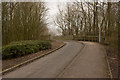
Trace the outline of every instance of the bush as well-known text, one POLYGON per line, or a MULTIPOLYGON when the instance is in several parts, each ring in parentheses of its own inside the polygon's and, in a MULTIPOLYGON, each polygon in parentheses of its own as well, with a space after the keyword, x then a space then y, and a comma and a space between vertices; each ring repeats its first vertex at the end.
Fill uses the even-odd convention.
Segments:
POLYGON ((50 49, 51 47, 51 43, 48 41, 22 41, 18 42, 13 42, 8 45, 3 47, 2 50, 2 57, 3 59, 14 58, 20 57, 25 55, 37 52, 43 50, 50 49))

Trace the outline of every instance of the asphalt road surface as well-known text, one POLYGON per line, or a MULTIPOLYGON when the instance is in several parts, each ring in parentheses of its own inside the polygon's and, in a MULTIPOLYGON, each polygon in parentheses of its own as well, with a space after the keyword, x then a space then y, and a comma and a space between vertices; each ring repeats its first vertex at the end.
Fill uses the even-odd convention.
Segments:
POLYGON ((4 75, 3 74, 3 78, 108 78, 109 76, 109 70, 107 64, 106 58, 105 56, 105 52, 104 47, 96 43, 90 42, 80 42, 70 41, 65 43, 68 43, 62 48, 54 52, 35 61, 17 69, 4 75))

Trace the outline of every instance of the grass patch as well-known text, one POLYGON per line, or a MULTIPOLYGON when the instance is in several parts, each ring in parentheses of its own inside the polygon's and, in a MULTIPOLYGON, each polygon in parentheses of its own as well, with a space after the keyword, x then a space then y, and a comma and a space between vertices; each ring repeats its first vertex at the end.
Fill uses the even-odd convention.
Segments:
POLYGON ((23 41, 17 42, 13 42, 3 47, 2 48, 2 59, 7 59, 20 57, 25 55, 37 52, 43 50, 50 49, 51 48, 51 44, 50 41, 41 41, 35 40, 37 41, 28 40, 30 41, 23 41))

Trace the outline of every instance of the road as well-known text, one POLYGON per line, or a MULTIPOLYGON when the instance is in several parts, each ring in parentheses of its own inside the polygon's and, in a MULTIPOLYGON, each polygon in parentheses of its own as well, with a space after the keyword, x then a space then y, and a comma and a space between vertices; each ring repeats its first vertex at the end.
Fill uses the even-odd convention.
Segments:
POLYGON ((109 70, 107 64, 107 62, 105 56, 105 52, 104 47, 96 43, 89 42, 85 42, 81 43, 81 42, 70 41, 65 43, 68 43, 62 48, 50 54, 35 61, 17 69, 4 75, 3 74, 3 78, 108 78, 109 70))

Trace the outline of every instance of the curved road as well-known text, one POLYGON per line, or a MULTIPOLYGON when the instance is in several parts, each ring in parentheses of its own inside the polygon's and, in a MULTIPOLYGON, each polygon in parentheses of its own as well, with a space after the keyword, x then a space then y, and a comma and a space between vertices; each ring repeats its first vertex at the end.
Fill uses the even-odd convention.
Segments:
POLYGON ((68 43, 62 48, 46 56, 34 61, 34 62, 28 64, 4 75, 3 74, 3 78, 108 78, 109 76, 109 71, 106 60, 105 56, 105 52, 104 48, 100 45, 96 43, 88 42, 80 42, 70 41, 65 43, 68 43))

